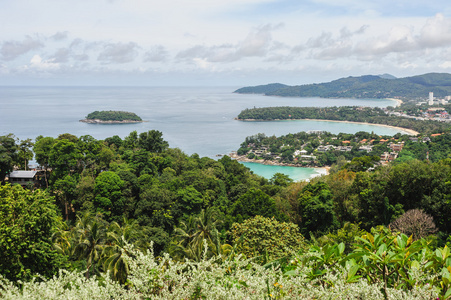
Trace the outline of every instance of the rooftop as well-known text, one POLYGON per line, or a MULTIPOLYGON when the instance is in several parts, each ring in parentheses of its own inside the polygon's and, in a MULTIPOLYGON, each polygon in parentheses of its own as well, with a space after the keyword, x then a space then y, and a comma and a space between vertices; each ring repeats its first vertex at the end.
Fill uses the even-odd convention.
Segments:
POLYGON ((18 170, 14 171, 9 174, 9 178, 34 178, 35 174, 36 176, 37 171, 29 171, 21 170, 18 170))

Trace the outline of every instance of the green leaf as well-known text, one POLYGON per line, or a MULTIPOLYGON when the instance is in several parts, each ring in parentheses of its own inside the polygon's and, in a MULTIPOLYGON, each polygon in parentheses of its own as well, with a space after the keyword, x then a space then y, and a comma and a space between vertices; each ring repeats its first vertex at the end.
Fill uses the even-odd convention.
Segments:
POLYGON ((295 270, 291 270, 286 272, 285 271, 284 275, 289 276, 293 276, 297 274, 295 270))
POLYGON ((411 268, 418 269, 420 268, 420 264, 417 260, 413 260, 415 261, 412 261, 411 266, 411 268))
POLYGON ((451 289, 448 289, 444 295, 444 299, 448 299, 446 298, 451 297, 451 289))
POLYGON ((387 245, 384 243, 380 245, 376 253, 378 256, 379 254, 379 256, 385 252, 386 252, 387 248, 387 245))

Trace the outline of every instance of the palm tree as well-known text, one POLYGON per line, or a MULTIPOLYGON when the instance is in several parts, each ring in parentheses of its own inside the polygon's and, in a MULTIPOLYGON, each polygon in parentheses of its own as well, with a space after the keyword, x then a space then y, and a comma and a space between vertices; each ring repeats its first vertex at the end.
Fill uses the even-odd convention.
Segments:
POLYGON ((87 212, 82 218, 78 217, 78 220, 74 229, 75 233, 75 239, 74 256, 78 259, 85 259, 87 264, 86 278, 89 278, 90 274, 90 268, 95 273, 97 264, 101 258, 104 247, 105 249, 106 231, 106 223, 99 214, 93 217, 87 212))
POLYGON ((61 254, 71 257, 73 254, 74 244, 73 242, 74 238, 73 231, 66 230, 62 228, 52 234, 52 241, 55 249, 61 254))
POLYGON ((225 255, 231 251, 231 246, 226 244, 222 245, 219 236, 216 226, 220 224, 220 220, 218 218, 218 213, 215 209, 210 207, 205 210, 203 208, 198 216, 190 216, 186 222, 181 222, 179 227, 174 230, 174 238, 170 246, 169 251, 172 256, 181 259, 186 258, 197 261, 201 261, 204 251, 204 239, 207 246, 207 258, 216 255, 225 255))
POLYGON ((145 248, 145 245, 141 242, 143 241, 142 232, 137 221, 124 219, 124 223, 122 227, 116 222, 112 222, 108 228, 107 237, 107 244, 103 250, 102 255, 102 264, 105 271, 109 271, 113 279, 118 281, 122 284, 126 282, 129 271, 128 263, 123 254, 126 253, 128 254, 126 245, 133 243, 139 247, 137 248, 145 248))

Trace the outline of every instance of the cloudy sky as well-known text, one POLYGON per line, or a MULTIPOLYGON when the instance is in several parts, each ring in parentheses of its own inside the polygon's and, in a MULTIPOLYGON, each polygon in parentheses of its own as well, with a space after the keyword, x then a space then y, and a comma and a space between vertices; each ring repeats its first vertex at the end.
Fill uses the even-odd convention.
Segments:
POLYGON ((239 86, 279 82, 287 84, 300 84, 329 81, 341 77, 387 73, 400 77, 436 72, 451 72, 451 6, 447 0, 184 0, 0 0, 0 85, 98 85, 193 86, 220 85, 239 86))

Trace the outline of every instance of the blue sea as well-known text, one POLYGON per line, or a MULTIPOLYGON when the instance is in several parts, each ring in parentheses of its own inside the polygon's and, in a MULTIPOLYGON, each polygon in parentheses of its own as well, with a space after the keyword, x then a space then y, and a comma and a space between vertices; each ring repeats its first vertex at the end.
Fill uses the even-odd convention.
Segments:
MULTIPOLYGON (((366 131, 392 135, 400 130, 373 125, 341 123, 322 121, 306 121, 244 122, 233 119, 245 108, 276 106, 313 106, 317 107, 336 106, 360 106, 383 107, 396 105, 394 101, 383 99, 333 99, 311 98, 287 98, 237 94, 232 92, 239 87, 0 87, 0 136, 12 133, 20 139, 35 138, 40 135, 56 137, 63 133, 70 133, 77 136, 90 135, 97 139, 102 139, 116 135, 124 137, 135 130, 139 133, 151 130, 163 131, 163 138, 169 142, 170 147, 179 148, 189 155, 195 153, 213 158, 237 150, 246 137, 259 133, 276 136, 310 130, 324 130, 332 133, 366 131), (95 110, 121 110, 134 112, 147 122, 134 124, 104 125, 83 123, 78 121, 95 110)), ((311 177, 311 169, 301 172, 302 168, 293 168, 300 173, 309 173, 304 176, 289 175, 296 180, 311 177)), ((272 177, 259 170, 260 166, 253 171, 266 177, 272 177)))

